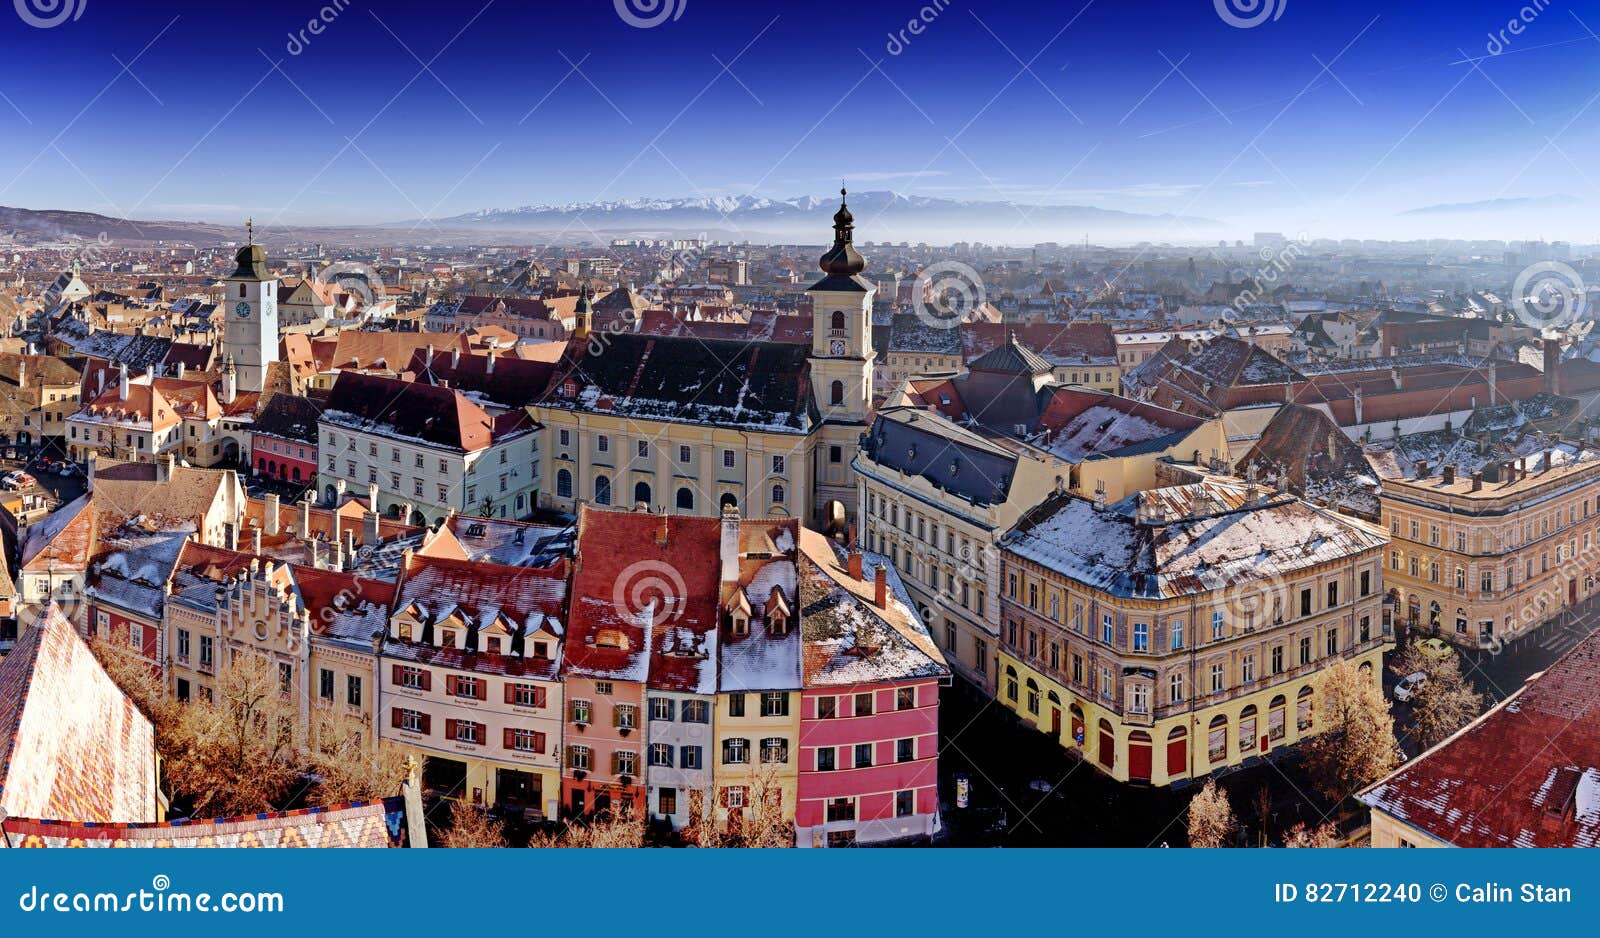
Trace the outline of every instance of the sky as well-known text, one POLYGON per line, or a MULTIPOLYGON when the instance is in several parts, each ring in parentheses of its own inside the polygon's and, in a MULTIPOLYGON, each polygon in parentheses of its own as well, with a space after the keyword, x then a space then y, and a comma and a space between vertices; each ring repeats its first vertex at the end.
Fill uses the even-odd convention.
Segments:
POLYGON ((843 177, 853 187, 957 199, 1066 204, 1217 220, 1236 232, 1266 230, 1320 237, 1439 236, 1600 240, 1600 168, 1592 159, 1600 133, 1600 4, 1270 0, 1028 0, 821 3, 697 0, 366 2, 151 3, 119 0, 20 0, 0 17, 0 205, 83 210, 134 218, 309 224, 359 224, 449 216, 478 209, 647 197, 828 195, 843 177), (1527 199, 1478 210, 1402 214, 1431 206, 1527 199))

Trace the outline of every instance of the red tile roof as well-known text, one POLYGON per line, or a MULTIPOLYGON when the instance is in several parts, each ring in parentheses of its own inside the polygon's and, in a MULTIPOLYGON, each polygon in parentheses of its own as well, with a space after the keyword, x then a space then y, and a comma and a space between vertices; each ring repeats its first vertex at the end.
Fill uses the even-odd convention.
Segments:
POLYGON ((1543 674, 1530 680, 1519 692, 1450 739, 1407 764, 1360 795, 1365 804, 1437 839, 1461 847, 1600 847, 1600 684, 1593 679, 1600 670, 1600 633, 1592 633, 1543 674))

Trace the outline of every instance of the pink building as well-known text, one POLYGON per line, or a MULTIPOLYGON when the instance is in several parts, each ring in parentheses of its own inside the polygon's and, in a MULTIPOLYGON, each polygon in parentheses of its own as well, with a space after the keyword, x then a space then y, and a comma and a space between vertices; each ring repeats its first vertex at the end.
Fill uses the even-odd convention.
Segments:
POLYGON ((796 826, 797 846, 831 846, 931 838, 939 829, 937 774, 939 690, 949 680, 950 670, 891 565, 883 555, 846 551, 816 532, 801 531, 804 668, 796 826))

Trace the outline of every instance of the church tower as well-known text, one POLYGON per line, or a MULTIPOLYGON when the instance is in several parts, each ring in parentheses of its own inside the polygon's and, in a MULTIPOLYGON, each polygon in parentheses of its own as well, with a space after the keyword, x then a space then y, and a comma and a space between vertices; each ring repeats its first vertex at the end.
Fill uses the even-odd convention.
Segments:
POLYGON ((872 344, 872 311, 875 286, 861 275, 866 261, 853 245, 854 218, 845 201, 846 191, 841 187, 841 205, 834 217, 834 242, 818 262, 824 277, 806 290, 812 301, 813 339, 809 363, 814 399, 823 420, 813 460, 815 522, 825 529, 839 528, 857 514, 855 482, 850 466, 872 416, 872 374, 876 356, 872 344))
POLYGON ((234 363, 238 390, 257 391, 263 390, 266 368, 278 359, 278 341, 277 280, 268 273, 263 249, 253 243, 253 227, 247 223, 247 244, 236 253, 236 269, 225 279, 226 295, 224 300, 225 318, 222 357, 234 363))

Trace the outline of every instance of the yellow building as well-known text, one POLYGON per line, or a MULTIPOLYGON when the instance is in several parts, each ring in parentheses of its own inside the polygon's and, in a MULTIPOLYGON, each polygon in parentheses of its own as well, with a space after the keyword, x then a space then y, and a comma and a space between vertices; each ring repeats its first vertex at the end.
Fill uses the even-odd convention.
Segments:
POLYGON ((1538 448, 1530 436, 1513 457, 1483 455, 1468 441, 1450 451, 1451 464, 1440 465, 1406 458, 1404 446, 1370 456, 1383 481, 1380 496, 1381 518, 1390 538, 1385 579, 1406 625, 1469 647, 1492 647, 1521 637, 1562 610, 1595 595, 1600 514, 1600 452, 1564 442, 1538 448))
POLYGON ((1286 495, 1264 493, 1244 483, 1205 481, 1198 484, 1145 491, 1106 507, 1070 494, 1055 495, 1018 524, 1003 540, 999 703, 1115 779, 1164 785, 1183 778, 1196 778, 1291 745, 1318 730, 1319 675, 1333 662, 1352 659, 1377 684, 1387 638, 1382 631, 1381 532, 1286 495))
MULTIPOLYGON (((715 744, 711 754, 713 787, 717 798, 718 818, 725 819, 736 810, 749 815, 757 799, 775 800, 783 818, 793 819, 798 797, 800 707, 799 672, 799 632, 796 628, 781 640, 793 649, 793 689, 719 690, 713 720, 715 744)), ((739 670, 737 644, 722 648, 723 684, 739 686, 746 675, 739 670)))

